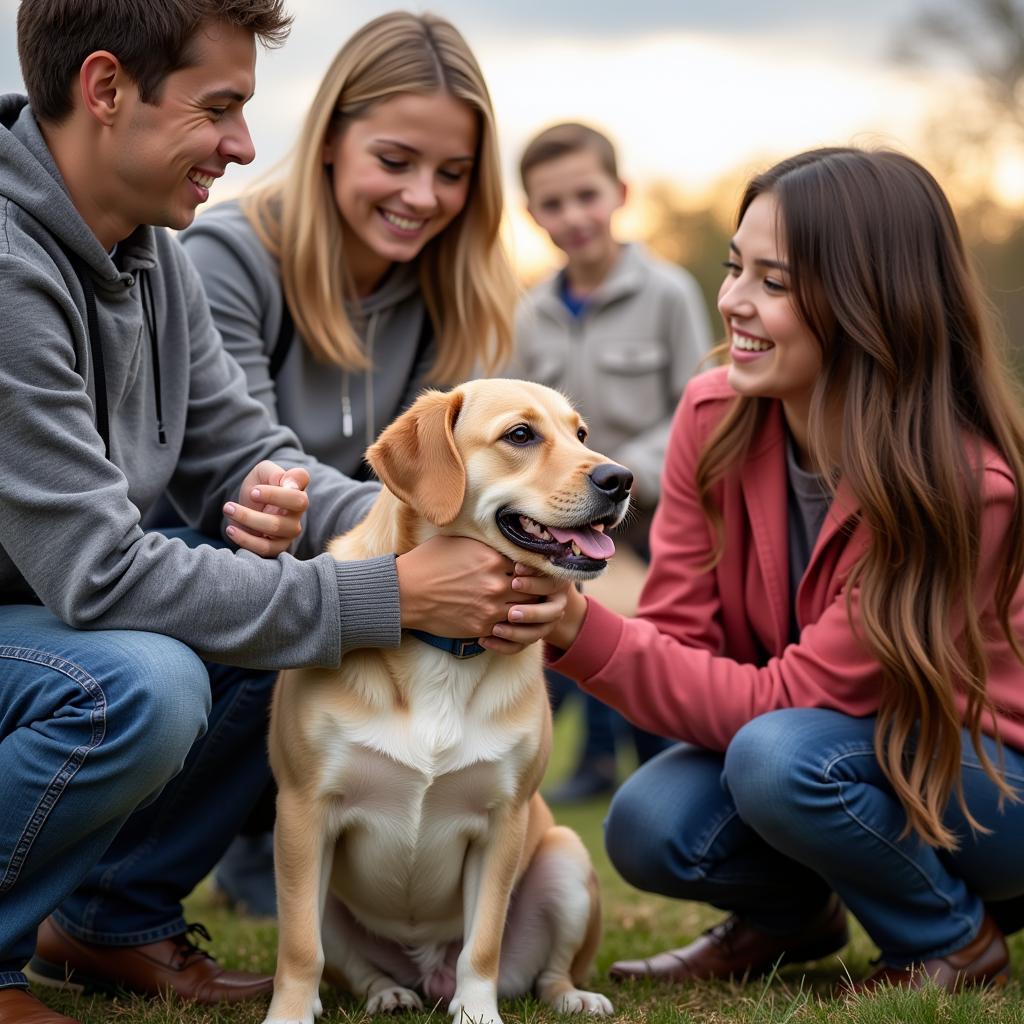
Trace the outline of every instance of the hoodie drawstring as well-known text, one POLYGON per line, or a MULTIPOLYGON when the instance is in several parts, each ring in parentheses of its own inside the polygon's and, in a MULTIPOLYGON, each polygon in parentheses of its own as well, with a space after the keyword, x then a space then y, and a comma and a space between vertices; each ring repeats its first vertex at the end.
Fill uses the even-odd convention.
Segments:
POLYGON ((370 316, 365 344, 369 367, 365 372, 364 379, 366 414, 366 447, 372 445, 376 438, 375 420, 374 369, 374 346, 379 314, 375 312, 370 316))
POLYGON ((342 374, 341 402, 342 412, 342 433, 345 438, 352 437, 354 430, 350 392, 350 377, 349 373, 346 369, 342 374))
POLYGON ((151 351, 156 414, 158 443, 165 446, 167 442, 162 413, 162 396, 158 339, 154 301, 148 274, 144 269, 138 272, 142 304, 151 351))
MULTIPOLYGON (((110 445, 110 423, 102 341, 99 325, 94 284, 86 264, 77 254, 65 249, 65 253, 78 279, 84 295, 86 307, 86 324, 92 364, 94 383, 94 398, 97 430, 104 445, 104 455, 109 457, 110 445)), ((155 312, 150 283, 146 273, 143 269, 139 274, 142 304, 146 328, 150 339, 155 397, 158 442, 163 446, 167 443, 162 414, 162 391, 160 383, 160 364, 155 312)))

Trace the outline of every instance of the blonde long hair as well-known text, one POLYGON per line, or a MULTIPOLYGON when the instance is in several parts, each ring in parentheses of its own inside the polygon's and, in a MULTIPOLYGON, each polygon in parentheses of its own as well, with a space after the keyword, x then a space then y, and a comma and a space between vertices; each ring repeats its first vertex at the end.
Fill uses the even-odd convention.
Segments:
MULTIPOLYGON (((794 306, 822 345, 823 368, 812 395, 808 433, 812 457, 823 472, 834 461, 856 497, 870 536, 870 546, 849 577, 847 605, 852 627, 861 629, 882 667, 883 687, 875 734, 876 755, 907 814, 907 825, 932 846, 954 850, 958 841, 941 820, 954 791, 971 827, 980 828, 965 804, 960 778, 961 722, 955 701, 959 692, 966 696, 965 724, 984 769, 1006 798, 1018 798, 981 746, 982 721, 995 722, 987 688, 987 643, 976 599, 982 512, 980 454, 964 446, 990 444, 1007 462, 1016 484, 1011 524, 1004 540, 994 596, 997 623, 1019 660, 1024 658, 1010 622, 1010 606, 1024 573, 1024 419, 962 243, 953 212, 935 179, 910 157, 887 151, 820 149, 785 160, 752 180, 740 204, 739 221, 756 196, 769 192, 777 199, 780 231, 794 283, 794 306), (841 451, 825 452, 826 412, 842 409, 841 451), (853 621, 851 595, 859 587, 858 622, 853 621), (950 625, 964 622, 959 640, 950 625)), ((757 433, 770 399, 740 398, 706 444, 696 470, 702 504, 721 541, 721 515, 712 497, 715 483, 739 465, 757 433)))
POLYGON ((318 359, 349 369, 370 369, 369 359, 343 304, 352 289, 331 178, 323 160, 323 147, 330 133, 347 122, 367 115, 372 106, 401 93, 429 94, 443 91, 467 104, 477 114, 480 138, 465 207, 440 235, 430 241, 419 257, 421 292, 438 336, 438 355, 430 377, 437 383, 453 383, 465 378, 478 361, 488 373, 510 357, 516 285, 499 237, 503 207, 501 178, 492 105, 480 68, 462 36, 450 23, 434 15, 392 12, 367 23, 344 44, 329 68, 309 109, 285 177, 247 196, 242 206, 259 237, 279 262, 284 294, 300 335, 318 359))

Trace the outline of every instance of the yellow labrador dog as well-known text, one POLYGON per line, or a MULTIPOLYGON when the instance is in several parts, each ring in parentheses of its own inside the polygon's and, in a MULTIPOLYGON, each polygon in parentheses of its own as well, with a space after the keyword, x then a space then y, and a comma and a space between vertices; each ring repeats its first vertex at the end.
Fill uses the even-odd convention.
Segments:
MULTIPOLYGON (((317 989, 323 973, 366 1001, 369 1014, 446 1002, 455 1021, 500 1022, 497 998, 532 993, 561 1012, 607 1015, 613 1010, 605 996, 580 989, 599 943, 600 915, 595 876, 586 850, 575 833, 557 825, 537 791, 548 760, 551 726, 539 643, 511 656, 487 651, 463 658, 406 632, 399 648, 350 651, 337 669, 284 671, 276 687, 270 731, 270 757, 279 789, 275 843, 280 936, 275 988, 266 1023, 311 1022, 321 1009, 317 989)), ((329 546, 337 560, 404 552, 438 532, 480 539, 508 556, 569 581, 594 578, 615 549, 604 530, 620 522, 628 506, 632 474, 584 446, 586 427, 565 398, 548 388, 519 381, 483 379, 446 393, 428 392, 384 432, 366 456, 385 486, 364 523, 329 546)))

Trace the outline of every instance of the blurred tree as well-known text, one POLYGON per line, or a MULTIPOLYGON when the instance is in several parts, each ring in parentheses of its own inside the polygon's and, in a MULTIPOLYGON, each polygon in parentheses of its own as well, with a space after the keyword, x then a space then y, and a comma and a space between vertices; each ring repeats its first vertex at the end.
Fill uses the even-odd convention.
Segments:
POLYGON ((960 219, 965 222, 965 232, 981 281, 998 317, 1000 326, 1008 344, 1010 362, 1018 380, 1024 384, 1024 218, 998 210, 1000 232, 986 237, 984 230, 975 230, 972 222, 984 204, 978 203, 960 219))
POLYGON ((1024 0, 932 0, 901 30, 894 41, 893 54, 898 61, 918 65, 939 63, 966 73, 965 87, 944 95, 926 125, 923 157, 939 176, 955 204, 966 241, 1010 341, 1011 355, 1019 374, 1024 380, 1024 210, 1007 206, 1001 195, 999 173, 1009 160, 1024 162, 1024 0))
POLYGON ((900 30, 893 42, 893 56, 902 63, 920 66, 940 64, 957 69, 966 76, 966 87, 944 94, 925 131, 930 159, 956 197, 966 202, 995 191, 996 155, 1024 151, 1024 0, 933 0, 900 30))
POLYGON ((898 59, 914 62, 926 61, 943 54, 953 58, 968 71, 981 87, 983 97, 994 119, 1007 122, 1024 141, 1024 3, 1019 0, 948 0, 942 4, 923 9, 896 41, 894 53, 898 59))
POLYGON ((721 333, 721 321, 717 309, 717 296, 724 274, 722 264, 728 255, 728 245, 733 229, 732 222, 740 193, 736 177, 730 176, 721 180, 710 195, 698 202, 684 199, 675 187, 665 182, 656 183, 647 189, 644 198, 647 227, 645 243, 660 256, 685 268, 693 274, 702 289, 714 332, 721 333))

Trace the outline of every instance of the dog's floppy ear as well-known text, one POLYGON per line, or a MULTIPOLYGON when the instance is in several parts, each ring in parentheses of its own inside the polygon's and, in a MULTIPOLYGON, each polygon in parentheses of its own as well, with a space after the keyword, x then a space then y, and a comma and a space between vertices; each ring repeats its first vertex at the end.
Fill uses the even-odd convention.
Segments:
POLYGON ((455 520, 462 506, 466 483, 465 469, 454 439, 453 430, 464 400, 461 391, 442 392, 431 390, 422 394, 411 407, 388 427, 366 453, 367 461, 387 488, 435 525, 446 526, 455 520))

